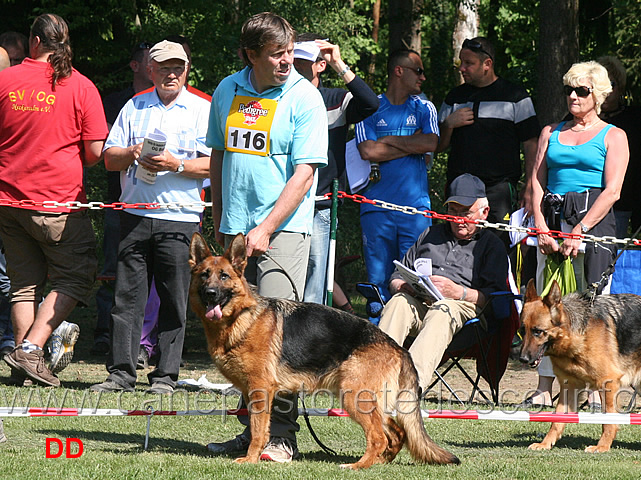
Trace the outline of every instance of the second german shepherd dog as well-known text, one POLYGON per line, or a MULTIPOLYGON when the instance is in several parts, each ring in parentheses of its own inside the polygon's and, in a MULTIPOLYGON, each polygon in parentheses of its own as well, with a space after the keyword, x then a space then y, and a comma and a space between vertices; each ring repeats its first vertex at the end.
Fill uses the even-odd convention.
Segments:
MULTIPOLYGON (((544 355, 549 355, 561 389, 556 409, 556 413, 577 412, 577 394, 587 386, 599 391, 606 413, 616 413, 618 393, 621 387, 629 385, 636 386, 641 379, 641 296, 629 294, 597 295, 591 305, 589 294, 572 293, 562 298, 558 284, 554 282, 548 294, 543 299, 537 295, 534 283, 531 279, 528 284, 521 319, 525 332, 520 360, 534 368, 538 365, 544 355)), ((586 447, 585 452, 604 452, 609 450, 618 430, 618 425, 604 425, 598 445, 586 447)), ((565 423, 552 423, 551 428, 541 443, 534 443, 528 447, 534 450, 550 449, 561 438, 565 423)))
POLYGON ((277 391, 297 392, 324 389, 338 395, 345 410, 364 430, 367 444, 365 454, 356 463, 342 466, 354 469, 367 468, 373 464, 393 461, 406 442, 411 455, 418 461, 436 464, 460 463, 458 458, 434 443, 425 430, 419 406, 419 390, 416 370, 408 352, 371 323, 350 314, 322 305, 261 297, 253 292, 243 275, 247 262, 244 235, 238 234, 222 256, 213 256, 202 236, 197 233, 192 236, 189 262, 191 269, 190 303, 193 310, 202 320, 211 357, 222 374, 238 388, 249 406, 251 439, 247 455, 235 461, 256 463, 269 438, 271 405, 277 391), (396 421, 389 415, 394 407, 397 411, 396 421))

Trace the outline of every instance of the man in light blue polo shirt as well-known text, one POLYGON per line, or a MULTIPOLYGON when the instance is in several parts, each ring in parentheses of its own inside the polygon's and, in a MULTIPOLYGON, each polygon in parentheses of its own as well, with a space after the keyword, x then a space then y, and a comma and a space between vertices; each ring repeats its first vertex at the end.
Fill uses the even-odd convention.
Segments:
POLYGON ((153 91, 134 97, 124 106, 111 130, 104 149, 107 170, 120 171, 121 191, 120 201, 128 203, 173 203, 176 208, 142 209, 128 209, 120 213, 120 238, 115 291, 111 325, 111 350, 106 364, 109 376, 105 382, 91 386, 91 390, 100 392, 133 391, 136 381, 136 368, 145 306, 152 276, 161 301, 158 324, 158 342, 159 356, 156 368, 147 376, 152 387, 146 391, 153 394, 171 393, 178 376, 184 338, 190 271, 188 267, 189 247, 192 234, 197 231, 203 209, 199 202, 203 179, 209 175, 210 150, 205 144, 209 107, 209 102, 189 92, 184 88, 187 72, 187 56, 181 44, 163 41, 150 48, 150 75, 155 87, 153 91), (142 155, 143 140, 157 130, 166 136, 166 147, 155 153, 142 155))
MULTIPOLYGON (((248 19, 243 26, 241 36, 241 49, 247 68, 222 80, 212 98, 207 144, 212 150, 211 181, 214 223, 218 242, 225 245, 238 232, 245 234, 249 260, 245 275, 248 281, 256 285, 261 296, 302 300, 304 290, 314 210, 314 195, 317 185, 316 168, 327 165, 327 112, 321 96, 315 87, 292 67, 295 32, 286 20, 272 13, 260 13, 248 19)), ((272 413, 271 438, 260 458, 287 463, 298 455, 295 435, 299 428, 296 422, 297 404, 294 397, 292 404, 275 405, 272 413)), ((245 432, 228 442, 208 444, 209 451, 221 454, 241 453, 247 450, 249 442, 249 427, 245 432)), ((245 416, 243 423, 249 425, 245 416)))
POLYGON ((327 165, 327 116, 321 96, 309 82, 292 68, 293 57, 289 44, 279 45, 272 43, 273 50, 280 58, 276 61, 266 54, 267 47, 257 51, 244 46, 243 51, 249 66, 225 79, 220 83, 213 96, 207 142, 212 149, 212 188, 213 210, 218 242, 224 243, 223 235, 234 235, 242 231, 247 237, 247 247, 257 272, 252 273, 251 261, 246 274, 249 280, 257 285, 260 294, 264 296, 295 299, 291 283, 264 253, 269 248, 269 255, 276 258, 294 280, 299 299, 303 295, 309 239, 313 223, 314 195, 316 187, 315 168, 327 165), (281 250, 279 246, 284 240, 289 247, 281 250), (235 116, 230 115, 233 103, 235 116))

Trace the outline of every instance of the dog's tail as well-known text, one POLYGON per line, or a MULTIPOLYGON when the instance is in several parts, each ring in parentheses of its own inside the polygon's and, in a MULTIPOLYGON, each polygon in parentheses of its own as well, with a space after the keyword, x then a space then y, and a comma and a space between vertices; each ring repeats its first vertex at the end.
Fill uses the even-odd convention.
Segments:
POLYGON ((460 464, 460 460, 453 454, 437 445, 426 432, 421 414, 418 387, 418 377, 417 372, 408 354, 405 352, 399 375, 399 387, 396 406, 397 416, 397 421, 406 434, 406 445, 412 457, 419 462, 434 464, 460 464))

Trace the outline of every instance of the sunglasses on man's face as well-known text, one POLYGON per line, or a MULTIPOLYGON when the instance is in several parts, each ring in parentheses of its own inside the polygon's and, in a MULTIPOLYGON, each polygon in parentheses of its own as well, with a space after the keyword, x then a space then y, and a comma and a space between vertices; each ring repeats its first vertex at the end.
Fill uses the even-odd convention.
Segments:
POLYGON ((419 76, 424 75, 425 73, 425 72, 422 68, 416 67, 409 67, 400 65, 401 68, 408 69, 412 71, 418 75, 419 76))
POLYGON ((564 85, 563 89, 566 96, 570 96, 574 91, 578 97, 584 97, 582 98, 588 97, 591 93, 593 89, 589 87, 584 86, 572 87, 568 85, 564 85))
POLYGON ((486 55, 491 59, 493 60, 493 56, 488 52, 484 49, 481 43, 475 40, 467 39, 465 39, 462 45, 463 50, 464 49, 468 49, 476 52, 480 52, 486 55))

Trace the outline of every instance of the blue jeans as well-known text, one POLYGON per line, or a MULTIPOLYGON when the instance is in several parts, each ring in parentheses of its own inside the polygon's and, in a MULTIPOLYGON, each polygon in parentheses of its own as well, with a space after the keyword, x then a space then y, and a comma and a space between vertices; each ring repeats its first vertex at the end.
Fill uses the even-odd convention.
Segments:
POLYGON ((315 211, 311 242, 304 296, 304 301, 321 304, 325 304, 327 296, 327 276, 331 223, 331 208, 327 208, 315 211))
POLYGON ((388 286, 390 277, 394 270, 393 260, 401 260, 405 253, 416 241, 418 237, 427 227, 431 226, 431 219, 420 215, 409 215, 401 212, 380 210, 368 212, 360 216, 362 230, 364 259, 368 276, 368 281, 377 285, 384 300, 388 301, 390 297, 388 286))
POLYGON ((156 368, 148 375, 149 383, 161 382, 173 386, 178 378, 184 340, 190 272, 188 261, 191 236, 199 228, 197 223, 153 219, 122 212, 120 216, 120 239, 114 300, 111 316, 111 350, 106 361, 110 379, 123 386, 134 386, 137 378, 136 367, 140 346, 141 333, 145 309, 149 294, 149 286, 153 276, 160 301, 158 328, 158 342, 159 356, 156 368))

